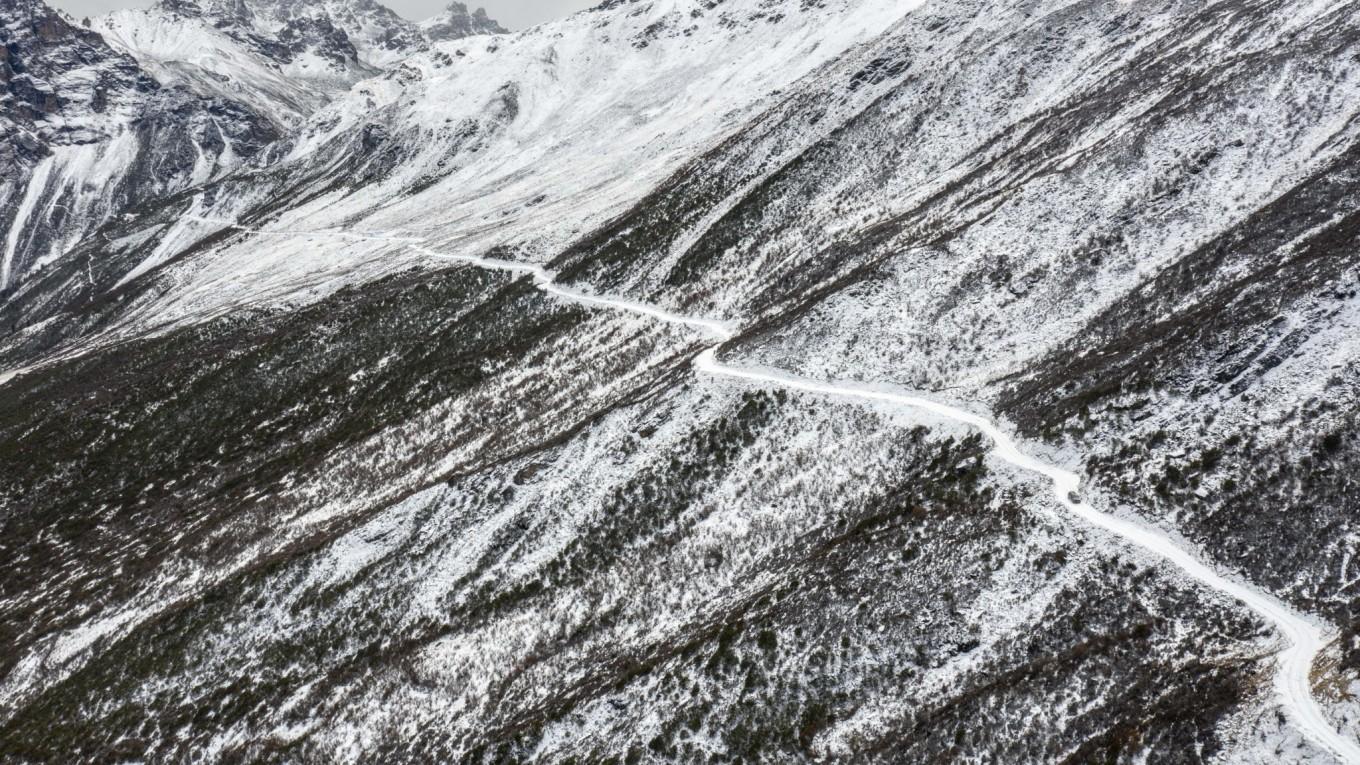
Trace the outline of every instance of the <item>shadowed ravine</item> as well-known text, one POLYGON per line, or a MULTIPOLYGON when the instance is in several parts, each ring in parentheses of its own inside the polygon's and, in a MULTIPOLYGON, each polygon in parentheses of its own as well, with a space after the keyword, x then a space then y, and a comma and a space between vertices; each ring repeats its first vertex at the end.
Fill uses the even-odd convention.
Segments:
MULTIPOLYGON (((1043 461, 1025 452, 1019 443, 997 424, 981 415, 887 387, 845 382, 807 380, 776 369, 739 367, 718 359, 720 347, 737 336, 736 327, 727 323, 681 315, 627 299, 591 295, 577 288, 558 285, 546 268, 501 259, 444 254, 426 247, 419 238, 330 231, 267 231, 243 227, 226 220, 200 219, 207 222, 265 236, 329 236, 409 245, 428 257, 500 272, 530 276, 540 291, 573 303, 621 311, 696 330, 718 341, 697 356, 694 367, 703 374, 829 397, 921 410, 978 430, 993 442, 995 456, 1019 469, 1041 475, 1050 481, 1056 500, 1073 515, 1174 566, 1191 579, 1242 604, 1278 629, 1289 645, 1282 651, 1274 680, 1274 692, 1288 717, 1310 741, 1347 763, 1360 763, 1360 744, 1335 730, 1312 693, 1310 675, 1318 655, 1334 637, 1331 626, 1294 610, 1280 600, 1230 574, 1221 573, 1162 530, 1096 510, 1078 496, 1081 480, 1076 473, 1043 461)), ((0 384, 24 370, 0 374, 0 384)))

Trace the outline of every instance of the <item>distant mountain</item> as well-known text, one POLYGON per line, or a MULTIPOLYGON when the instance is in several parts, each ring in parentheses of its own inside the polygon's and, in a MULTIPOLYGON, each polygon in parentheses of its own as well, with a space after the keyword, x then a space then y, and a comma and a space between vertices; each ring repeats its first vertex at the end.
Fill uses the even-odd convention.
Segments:
POLYGON ((469 13, 467 4, 460 2, 452 2, 443 12, 422 22, 420 28, 425 37, 432 42, 441 42, 455 40, 482 34, 506 34, 508 30, 489 17, 483 7, 469 13))
POLYGON ((416 24, 403 18, 375 0, 237 0, 236 5, 248 8, 254 26, 263 31, 276 33, 301 21, 323 19, 346 36, 358 52, 360 59, 369 66, 385 68, 417 51, 424 50, 428 44, 416 24))
MULTIPOLYGON (((0 64, 7 95, 0 105, 1 159, 10 171, 0 182, 0 221, 7 221, 0 264, 0 287, 13 287, 32 266, 60 257, 81 239, 119 211, 213 179, 247 160, 357 82, 379 75, 384 67, 427 49, 431 43, 421 28, 371 0, 328 0, 320 3, 279 0, 162 0, 153 8, 119 11, 76 23, 35 0, 19 0, 0 9, 6 44, 0 64)), ((482 11, 470 14, 455 3, 430 26, 437 40, 504 31, 482 11)))

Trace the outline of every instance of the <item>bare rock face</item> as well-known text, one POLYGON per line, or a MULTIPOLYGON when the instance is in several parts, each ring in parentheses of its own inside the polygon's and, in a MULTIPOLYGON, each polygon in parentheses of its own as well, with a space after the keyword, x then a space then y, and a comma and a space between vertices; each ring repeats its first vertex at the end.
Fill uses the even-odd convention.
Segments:
POLYGON ((20 0, 0 8, 0 81, 5 87, 1 116, 15 124, 43 133, 46 139, 60 141, 62 134, 71 132, 71 122, 90 112, 103 112, 111 107, 111 100, 130 92, 146 93, 157 89, 156 83, 143 75, 133 62, 111 51, 96 33, 70 24, 57 13, 36 0, 20 0))
POLYGON ((338 66, 357 66, 359 55, 350 38, 342 29, 337 28, 329 18, 324 16, 291 18, 277 33, 278 42, 289 52, 283 63, 289 63, 304 55, 311 54, 331 61, 338 66))

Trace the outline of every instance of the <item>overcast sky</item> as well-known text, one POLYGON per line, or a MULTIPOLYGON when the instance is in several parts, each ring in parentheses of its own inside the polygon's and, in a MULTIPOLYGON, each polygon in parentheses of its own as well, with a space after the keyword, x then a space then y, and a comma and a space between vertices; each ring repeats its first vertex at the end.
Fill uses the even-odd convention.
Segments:
MULTIPOLYGON (((598 4, 599 0, 468 0, 467 4, 471 9, 484 4, 490 15, 511 29, 519 29, 598 4)), ((48 0, 51 4, 64 9, 75 16, 92 15, 119 8, 149 6, 153 0, 48 0)), ((407 18, 422 19, 435 14, 448 4, 448 0, 388 0, 384 3, 407 18)))

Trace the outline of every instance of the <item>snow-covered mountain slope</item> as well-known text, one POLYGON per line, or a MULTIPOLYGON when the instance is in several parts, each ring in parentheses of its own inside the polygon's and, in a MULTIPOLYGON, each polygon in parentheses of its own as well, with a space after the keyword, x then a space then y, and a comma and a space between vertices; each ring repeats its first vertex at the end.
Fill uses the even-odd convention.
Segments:
POLYGON ((1106 550, 1107 544, 1044 510, 1045 492, 984 461, 977 437, 944 422, 780 392, 693 380, 686 360, 703 337, 645 318, 551 301, 491 270, 402 273, 287 316, 233 319, 122 349, 136 369, 104 356, 79 362, 83 372, 29 375, 5 422, 50 433, 40 465, 67 464, 102 495, 89 503, 57 472, 36 467, 11 479, 25 505, 49 509, 15 516, 6 539, 35 541, 15 549, 14 582, 35 582, 9 623, 54 633, 13 638, 51 651, 26 655, 9 675, 6 754, 33 758, 54 748, 91 760, 117 752, 172 760, 194 751, 213 759, 476 760, 483 751, 504 759, 701 759, 714 752, 800 759, 857 750, 927 760, 960 745, 1023 762, 1117 750, 1132 732, 1152 751, 1222 748, 1210 731, 1254 685, 1263 635, 1229 606, 1106 550), (94 384, 116 370, 134 396, 102 415, 82 405, 94 384), (142 550, 80 532, 118 518, 166 544, 142 550), (137 732, 147 720, 174 722, 186 735, 170 738, 137 732), (187 359, 193 378, 156 378, 167 359, 187 359), (63 713, 93 694, 107 711, 97 717, 63 713), (192 423, 168 400, 195 389, 192 423), (67 430, 74 424, 115 425, 124 436, 67 430), (58 537, 33 537, 58 517, 71 523, 58 537), (97 576, 109 568, 146 572, 135 580, 97 576), (1007 724, 1025 735, 987 735, 1007 724), (151 448, 163 459, 133 463, 151 448))
POLYGON ((163 87, 131 59, 112 51, 97 34, 73 25, 37 0, 19 0, 0 7, 0 31, 5 55, 0 61, 0 132, 0 292, 21 283, 30 271, 62 256, 114 215, 181 189, 218 178, 256 153, 278 136, 267 122, 234 101, 201 97, 184 90, 163 87))
POLYGON ((333 27, 324 17, 295 21, 270 37, 255 31, 252 27, 222 22, 187 1, 150 8, 119 11, 92 18, 91 26, 116 48, 132 56, 162 82, 183 85, 199 93, 243 100, 284 127, 296 124, 357 81, 377 74, 378 70, 361 62, 347 36, 333 27))
POLYGON ((117 11, 93 18, 90 25, 115 47, 128 54, 165 83, 182 84, 204 95, 234 98, 271 117, 283 128, 292 127, 356 83, 439 41, 506 32, 480 8, 471 13, 459 2, 419 25, 413 25, 379 4, 368 2, 301 3, 252 0, 224 3, 201 0, 163 0, 151 8, 117 11))
MULTIPOLYGON (((0 187, 0 220, 6 220, 0 289, 13 289, 32 268, 58 260, 116 213, 211 181, 258 154, 284 132, 359 81, 380 73, 380 67, 428 47, 422 31, 373 2, 294 3, 164 0, 153 8, 121 11, 90 19, 88 31, 34 0, 25 0, 6 9, 5 83, 8 93, 4 106, 5 164, 13 168, 0 187)), ((473 32, 486 33, 499 28, 483 14, 467 16, 473 32)), ((461 9, 452 7, 441 18, 452 25, 461 9)), ((442 36, 453 38, 454 30, 440 26, 442 36)), ((86 263, 87 280, 97 266, 86 263)))
POLYGON ((0 304, 0 369, 25 370, 0 381, 0 603, 0 758, 235 762, 620 761, 1123 762, 1336 763, 1360 747, 1356 405, 1355 218, 1360 24, 1348 3, 1043 0, 906 4, 884 0, 659 0, 613 3, 518 35, 433 44, 319 109, 262 162, 120 217, 24 282, 0 304), (834 393, 909 389, 1001 423, 1032 454, 1083 475, 1082 497, 1053 498, 1051 485, 990 452, 976 430, 889 397, 834 393), (1316 658, 1290 650, 1296 624, 1329 643, 1316 658), (1217 574, 1187 578, 1183 561, 1204 560, 1217 574), (551 271, 564 285, 542 291, 530 277, 551 271))

